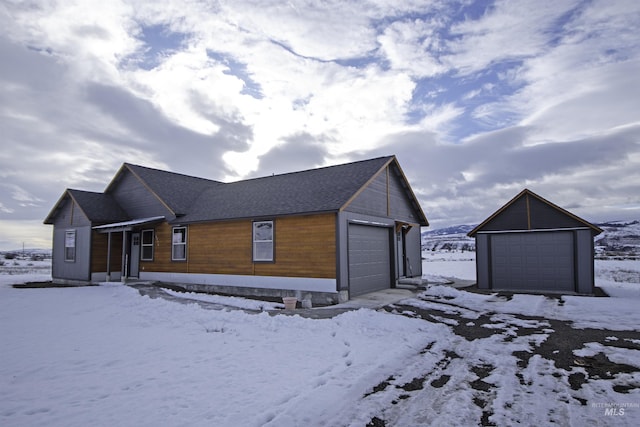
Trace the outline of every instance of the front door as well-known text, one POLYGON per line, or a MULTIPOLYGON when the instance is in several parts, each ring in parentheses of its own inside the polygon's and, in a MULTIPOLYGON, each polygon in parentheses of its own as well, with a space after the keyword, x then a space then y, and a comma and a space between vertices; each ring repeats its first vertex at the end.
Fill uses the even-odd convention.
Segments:
POLYGON ((407 273, 406 268, 407 263, 406 260, 406 227, 401 227, 397 233, 397 251, 396 249, 397 257, 397 268, 398 278, 406 277, 407 273))
POLYGON ((130 262, 129 277, 139 278, 139 270, 140 248, 140 233, 132 233, 131 241, 130 262))

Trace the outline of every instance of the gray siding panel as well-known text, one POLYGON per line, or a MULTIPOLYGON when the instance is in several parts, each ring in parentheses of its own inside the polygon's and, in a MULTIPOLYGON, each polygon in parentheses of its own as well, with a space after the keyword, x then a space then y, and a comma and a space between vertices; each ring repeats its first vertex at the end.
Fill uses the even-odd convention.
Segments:
POLYGON ((560 211, 537 199, 537 198, 528 196, 530 208, 531 224, 531 229, 573 228, 585 226, 583 224, 573 218, 564 214, 560 211))
POLYGON ((123 174, 121 179, 112 191, 112 195, 117 202, 123 207, 131 218, 143 218, 157 216, 171 216, 170 212, 149 189, 144 186, 138 179, 129 172, 123 174))
POLYGON ((593 236, 591 230, 575 230, 576 238, 576 270, 578 290, 579 293, 588 294, 592 294, 594 285, 594 268, 593 264, 594 250, 593 236))
POLYGON ((396 168, 391 167, 381 173, 347 206, 345 210, 351 212, 372 215, 391 217, 398 221, 403 221, 415 224, 421 222, 409 196, 408 189, 403 184, 403 180, 396 168))
POLYGON ((490 289, 490 258, 489 235, 485 234, 476 234, 476 277, 478 289, 490 289))
POLYGON ((52 279, 88 281, 90 276, 91 223, 78 206, 74 204, 70 198, 67 198, 64 203, 59 212, 54 219, 54 224, 52 248, 52 279), (76 256, 74 262, 65 261, 65 235, 68 230, 76 230, 76 256))
POLYGON ((90 221, 84 214, 80 207, 76 205, 70 197, 66 197, 58 213, 55 217, 53 223, 54 227, 62 227, 85 226, 91 225, 90 221))
POLYGON ((403 185, 403 181, 398 171, 394 168, 389 168, 389 188, 390 210, 391 216, 398 220, 400 220, 412 223, 419 223, 419 220, 417 216, 408 194, 408 189, 403 185))
POLYGON ((515 201, 504 211, 499 215, 494 218, 483 227, 481 231, 523 230, 528 230, 527 211, 526 201, 524 197, 515 201))
POLYGON ((382 173, 367 186, 348 206, 345 210, 351 212, 372 215, 387 216, 387 184, 386 173, 382 173))
POLYGON ((88 281, 90 280, 90 270, 91 226, 77 227, 62 227, 56 226, 54 229, 53 239, 52 274, 53 279, 88 281), (65 260, 65 235, 67 230, 75 230, 76 236, 75 261, 71 262, 65 260))

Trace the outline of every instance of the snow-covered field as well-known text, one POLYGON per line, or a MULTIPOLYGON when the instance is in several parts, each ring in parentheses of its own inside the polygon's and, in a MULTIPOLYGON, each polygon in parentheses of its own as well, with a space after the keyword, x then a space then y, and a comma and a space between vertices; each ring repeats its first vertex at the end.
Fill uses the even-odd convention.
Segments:
MULTIPOLYGON (((640 417, 640 261, 600 261, 596 263, 597 284, 613 294, 613 298, 565 297, 559 300, 536 295, 517 295, 512 300, 471 293, 438 285, 388 311, 363 309, 320 320, 264 313, 250 314, 237 309, 209 310, 197 305, 141 296, 135 289, 119 284, 74 288, 16 289, 9 285, 50 278, 35 271, 19 275, 0 274, 0 425, 7 426, 271 426, 460 425, 619 425, 638 426, 640 417), (585 342, 573 352, 577 360, 603 356, 625 368, 607 378, 594 377, 590 366, 574 366, 568 370, 533 352, 547 340, 564 319, 576 319, 575 328, 604 329, 605 342, 585 342), (460 335, 461 326, 487 332, 474 339, 460 335), (428 321, 416 315, 421 310, 432 310, 428 321), (589 379, 576 387, 576 375, 589 379)), ((424 270, 428 275, 474 279, 475 261, 425 260, 424 270)))

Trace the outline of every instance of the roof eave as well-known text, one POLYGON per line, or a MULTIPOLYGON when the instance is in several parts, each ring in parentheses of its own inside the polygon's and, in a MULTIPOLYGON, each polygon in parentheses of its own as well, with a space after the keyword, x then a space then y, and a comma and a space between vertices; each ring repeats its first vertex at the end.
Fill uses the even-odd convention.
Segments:
POLYGON ((255 220, 265 220, 270 218, 289 217, 293 216, 316 215, 328 214, 332 213, 335 214, 339 213, 339 209, 330 209, 328 210, 306 211, 291 213, 286 213, 264 214, 248 216, 227 217, 215 218, 207 218, 185 219, 177 217, 172 220, 166 221, 171 225, 180 225, 205 223, 214 222, 238 221, 255 220))

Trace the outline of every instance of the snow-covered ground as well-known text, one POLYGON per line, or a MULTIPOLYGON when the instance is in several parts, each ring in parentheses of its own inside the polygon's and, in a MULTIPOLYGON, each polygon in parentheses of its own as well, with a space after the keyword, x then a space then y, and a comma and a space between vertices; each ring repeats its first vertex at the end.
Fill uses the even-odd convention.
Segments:
MULTIPOLYGON (((478 425, 481 421, 501 425, 638 425, 640 418, 640 339, 623 338, 640 329, 640 261, 600 261, 596 263, 597 284, 613 294, 612 298, 567 297, 557 300, 535 295, 518 295, 510 300, 488 295, 473 294, 444 286, 434 286, 422 294, 404 301, 398 306, 440 310, 440 320, 407 317, 406 313, 361 309, 319 321, 295 316, 246 313, 236 309, 208 310, 196 305, 143 297, 135 289, 119 284, 74 288, 16 289, 9 285, 50 278, 35 271, 19 275, 0 274, 0 426, 176 426, 363 426, 384 419, 388 425, 478 425), (575 357, 590 357, 603 352, 610 360, 633 369, 588 381, 576 389, 572 375, 589 373, 589 368, 575 367, 570 374, 536 353, 523 365, 521 356, 545 341, 553 331, 549 320, 522 319, 521 315, 577 320, 576 328, 609 329, 607 343, 627 343, 619 346, 588 343, 574 351, 575 357), (471 340, 456 334, 454 327, 477 325, 481 318, 491 322, 479 329, 501 332, 471 340)), ((474 279, 475 261, 425 260, 424 269, 428 275, 474 279)))

